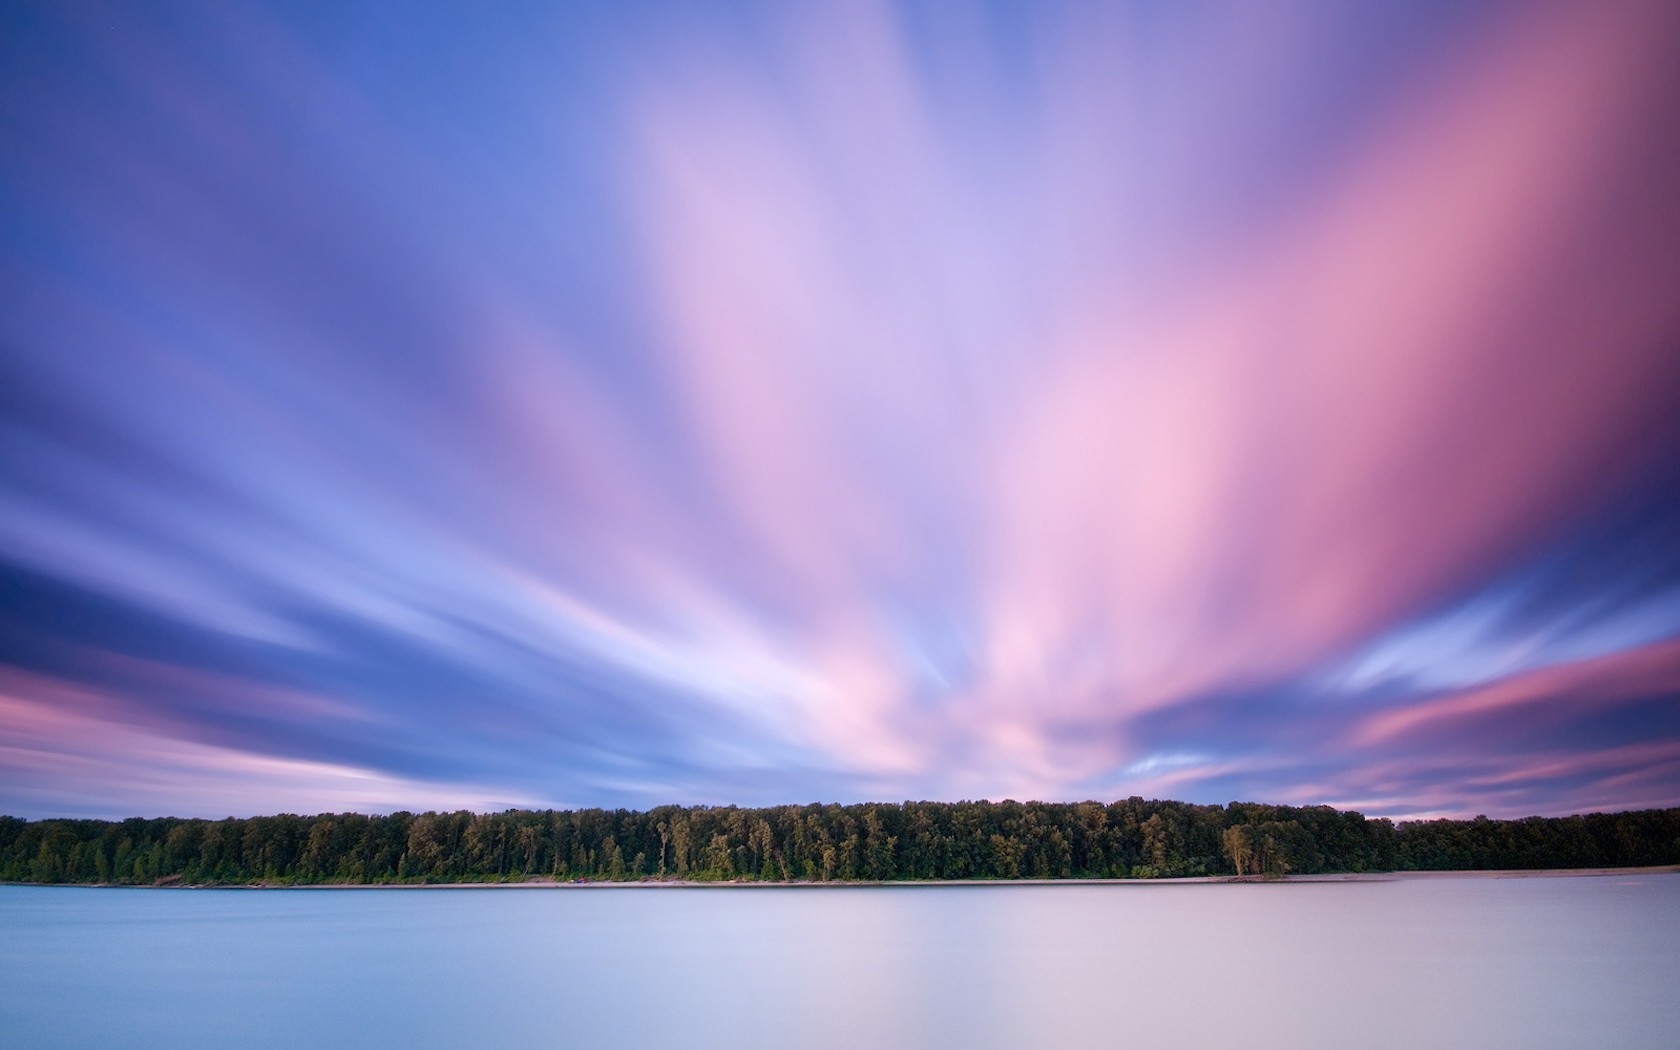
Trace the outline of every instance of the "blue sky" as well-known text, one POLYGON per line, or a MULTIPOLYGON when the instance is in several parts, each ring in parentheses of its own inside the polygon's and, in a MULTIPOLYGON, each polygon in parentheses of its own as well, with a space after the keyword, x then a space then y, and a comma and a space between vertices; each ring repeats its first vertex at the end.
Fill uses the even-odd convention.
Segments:
POLYGON ((1389 816, 1553 813, 1680 804, 1680 222, 1678 16, 1662 4, 495 5, 9 4, 0 55, 0 812, 34 816, 989 798, 1163 797, 1335 804, 1389 816))

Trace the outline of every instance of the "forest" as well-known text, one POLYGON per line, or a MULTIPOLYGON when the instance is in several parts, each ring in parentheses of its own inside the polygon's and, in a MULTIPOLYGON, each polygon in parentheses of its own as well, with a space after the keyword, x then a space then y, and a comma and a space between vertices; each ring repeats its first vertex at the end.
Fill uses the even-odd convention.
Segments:
POLYGON ((847 881, 1273 876, 1302 873, 1610 867, 1680 864, 1680 809, 1507 820, 1435 820, 1396 823, 1326 806, 1292 807, 1239 802, 1211 806, 1131 798, 1111 803, 929 802, 793 805, 765 808, 667 806, 646 811, 606 810, 290 815, 214 820, 167 818, 112 821, 0 817, 0 881, 145 885, 374 884, 548 880, 847 881))

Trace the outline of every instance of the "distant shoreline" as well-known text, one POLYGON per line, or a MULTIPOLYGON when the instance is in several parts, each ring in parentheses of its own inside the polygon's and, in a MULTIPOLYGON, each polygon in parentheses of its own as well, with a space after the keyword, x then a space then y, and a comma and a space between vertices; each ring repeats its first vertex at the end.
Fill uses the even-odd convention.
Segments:
POLYGON ((758 808, 665 806, 645 811, 588 809, 489 813, 291 814, 217 820, 166 818, 24 820, 0 815, 0 882, 202 886, 265 885, 554 884, 724 882, 966 885, 990 882, 1105 884, 1106 880, 1176 882, 1286 873, 1591 869, 1680 864, 1680 808, 1555 817, 1394 822, 1325 806, 1297 807, 1239 802, 1218 806, 1133 797, 1108 803, 923 802, 811 805, 758 808))
POLYGON ((1299 874, 1277 877, 1224 875, 1168 878, 962 879, 947 880, 711 881, 652 879, 631 881, 531 879, 520 881, 429 883, 307 883, 189 884, 175 881, 149 884, 119 883, 54 883, 0 882, 9 886, 185 890, 447 890, 762 889, 766 890, 1034 886, 1131 886, 1249 884, 1355 883, 1455 879, 1480 879, 1598 877, 1680 873, 1680 864, 1618 868, 1461 870, 1299 874))

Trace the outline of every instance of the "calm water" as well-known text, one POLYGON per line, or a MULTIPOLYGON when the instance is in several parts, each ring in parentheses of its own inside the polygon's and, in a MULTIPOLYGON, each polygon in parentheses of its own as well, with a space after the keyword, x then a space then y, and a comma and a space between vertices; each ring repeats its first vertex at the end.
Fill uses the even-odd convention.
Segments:
POLYGON ((0 1046, 22 1048, 432 1047, 529 1046, 887 1048, 982 1047, 1539 1047, 1674 1048, 1680 1032, 1680 874, 1643 876, 1322 884, 794 889, 717 889, 176 891, 0 886, 0 1046))

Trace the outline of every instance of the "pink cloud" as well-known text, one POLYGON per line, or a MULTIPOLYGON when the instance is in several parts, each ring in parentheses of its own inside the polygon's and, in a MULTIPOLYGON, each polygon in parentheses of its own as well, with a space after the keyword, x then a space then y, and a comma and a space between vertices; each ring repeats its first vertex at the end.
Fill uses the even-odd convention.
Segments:
MULTIPOLYGON (((1129 253, 1096 238, 1058 235, 1022 249, 964 236, 987 222, 971 210, 973 185, 921 120, 928 103, 901 67, 892 27, 847 34, 815 21, 791 31, 793 46, 831 56, 784 87, 812 118, 801 126, 723 57, 675 92, 652 88, 645 96, 641 196, 665 339, 699 445, 754 546, 807 608, 848 610, 810 631, 846 630, 846 650, 892 660, 870 586, 915 557, 914 526, 855 438, 858 432, 895 435, 901 413, 922 411, 958 436, 932 442, 952 524, 977 553, 979 681, 948 707, 932 739, 1038 781, 1091 777, 1125 757, 1123 740, 1069 739, 1058 724, 1123 717, 1203 693, 1279 680, 1412 614, 1557 528, 1630 477, 1625 433, 1668 412, 1666 375, 1680 273, 1666 252, 1671 193, 1647 166, 1673 164, 1672 150, 1652 152, 1645 129, 1667 90, 1669 39, 1650 8, 1598 7, 1533 11, 1412 90, 1286 212, 1150 279, 1151 300, 1129 293, 1154 244, 1129 253), (974 380, 995 411, 969 418, 942 405, 974 380), (976 341, 955 352, 923 338, 957 324, 976 341), (949 266, 936 244, 971 249, 973 266, 949 266), (1049 287, 1030 328, 1020 295, 1049 287)), ((1068 208, 1102 211, 1126 193, 1127 142, 1058 137, 1000 213, 1078 220, 1068 208)), ((866 675, 872 731, 890 739, 912 718, 903 666, 866 675)), ((1223 72, 1233 95, 1277 63, 1223 72)), ((1118 90, 1098 108, 1123 126, 1133 111, 1118 90)), ((1050 112, 1098 104, 1069 84, 1050 112)), ((721 565, 719 584, 753 569, 721 565)))
POLYGON ((207 743, 179 734, 179 729, 142 713, 130 699, 43 676, 8 670, 0 675, 0 790, 37 814, 93 814, 115 818, 140 813, 209 817, 277 812, 391 811, 398 808, 491 810, 539 803, 536 798, 469 784, 431 782, 345 764, 267 754, 207 743))
MULTIPOLYGON (((43 105, 18 116, 18 185, 68 249, 28 258, 14 281, 20 374, 76 410, 26 408, 0 495, 0 553, 47 582, 33 590, 92 636, 153 615, 184 652, 226 644, 286 680, 326 681, 419 738, 447 726, 484 730, 478 753, 640 790, 764 768, 885 794, 1060 796, 1259 782, 1292 799, 1369 797, 1420 809, 1447 804, 1391 755, 1500 718, 1562 719, 1674 684, 1663 646, 1543 671, 1372 716, 1344 743, 1370 760, 1357 777, 1241 747, 1154 747, 1149 729, 1308 677, 1512 571, 1661 465, 1679 387, 1680 275, 1674 61, 1680 22, 1661 4, 1537 5, 1441 22, 1389 55, 1410 77, 1346 77, 1382 99, 1325 100, 1339 45, 1370 29, 1302 6, 1223 18, 1141 19, 1094 5, 1034 15, 1024 40, 952 13, 936 34, 889 4, 769 12, 747 36, 628 32, 560 77, 522 69, 517 112, 478 128, 392 103, 399 78, 346 79, 285 20, 212 12, 208 47, 164 27, 118 34, 87 21, 81 51, 109 79, 41 76, 43 105), (557 132, 489 182, 512 189, 505 203, 479 199, 499 142, 557 132), (249 58, 224 84, 225 54, 249 58)), ((355 721, 356 709, 319 696, 93 653, 85 667, 152 700, 26 682, 21 705, 6 709, 35 764, 56 732, 79 761, 99 762, 96 723, 144 753, 178 745, 192 769, 233 768, 219 731, 245 711, 317 730, 355 721)), ((1601 770, 1564 748, 1525 755, 1407 759, 1493 793, 1574 775, 1650 796, 1665 754, 1623 749, 1601 770)), ((57 667, 51 625, 24 658, 57 667)), ((1405 659, 1445 661, 1424 637, 1405 659)))
POLYGON ((1361 748, 1444 737, 1503 722, 1528 727, 1651 697, 1680 695, 1680 640, 1672 640, 1588 660, 1546 667, 1501 680, 1487 686, 1387 710, 1363 720, 1350 741, 1361 748))

